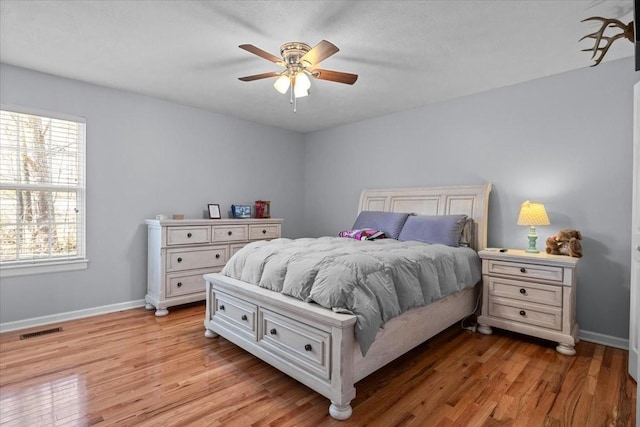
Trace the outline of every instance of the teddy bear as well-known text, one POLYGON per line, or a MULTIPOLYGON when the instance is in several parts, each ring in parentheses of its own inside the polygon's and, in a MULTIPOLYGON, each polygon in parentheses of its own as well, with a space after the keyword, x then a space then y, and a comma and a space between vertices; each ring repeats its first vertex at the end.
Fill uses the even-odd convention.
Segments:
POLYGON ((547 238, 546 243, 546 251, 548 254, 561 255, 567 255, 573 257, 582 257, 582 248, 581 243, 582 237, 580 231, 572 229, 564 229, 559 231, 557 235, 547 238))

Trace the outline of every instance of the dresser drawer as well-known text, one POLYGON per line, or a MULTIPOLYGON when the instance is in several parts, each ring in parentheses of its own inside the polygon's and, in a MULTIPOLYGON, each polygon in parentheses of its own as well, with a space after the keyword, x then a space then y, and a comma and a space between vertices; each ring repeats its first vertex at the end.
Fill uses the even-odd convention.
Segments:
POLYGON ((167 246, 174 245, 195 244, 210 243, 210 237, 211 227, 203 226, 198 227, 167 227, 167 246))
POLYGON ((560 267, 532 264, 513 262, 508 262, 492 260, 488 260, 486 263, 487 274, 496 275, 511 276, 511 278, 525 278, 539 280, 545 280, 551 282, 562 283, 564 279, 563 275, 564 269, 560 267))
POLYGON ((188 274, 172 273, 167 275, 165 291, 167 297, 171 297, 191 294, 196 293, 200 293, 205 291, 205 282, 203 276, 203 274, 211 273, 219 271, 222 267, 210 270, 201 270, 188 274))
POLYGON ((230 249, 230 252, 229 257, 231 257, 246 245, 246 243, 235 243, 237 244, 233 244, 229 245, 230 249))
POLYGON ((331 337, 330 333, 281 315, 266 309, 261 309, 259 316, 261 325, 259 342, 261 346, 277 357, 285 361, 296 365, 306 371, 311 372, 321 378, 330 380, 330 347, 331 337))
POLYGON ((263 225, 249 225, 249 240, 268 240, 280 237, 280 226, 276 224, 267 224, 263 225))
POLYGON ((490 316, 554 330, 561 330, 562 310, 560 307, 547 306, 536 304, 530 304, 517 300, 490 296, 488 310, 490 316))
POLYGON ((489 276, 488 281, 484 286, 488 286, 488 291, 491 296, 495 296, 515 299, 527 302, 562 307, 562 286, 539 284, 523 281, 519 281, 489 276))
POLYGON ((225 246, 220 246, 216 247, 197 248, 181 249, 167 249, 167 260, 166 271, 168 272, 202 268, 222 267, 228 261, 228 248, 225 246))
POLYGON ((232 225, 230 226, 213 226, 212 229, 213 236, 212 241, 217 243, 221 242, 238 241, 243 240, 247 240, 248 236, 248 229, 247 225, 232 225))
POLYGON ((212 306, 212 318, 223 323, 230 326, 240 334, 254 341, 257 341, 257 307, 256 305, 243 300, 221 292, 214 292, 213 297, 214 304, 212 306))

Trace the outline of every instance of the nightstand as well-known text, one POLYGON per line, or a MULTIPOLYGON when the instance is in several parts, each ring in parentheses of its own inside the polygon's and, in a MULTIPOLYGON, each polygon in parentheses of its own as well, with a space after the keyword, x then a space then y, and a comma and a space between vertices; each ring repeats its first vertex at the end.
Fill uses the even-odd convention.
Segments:
POLYGON ((479 252, 482 263, 483 297, 482 313, 478 320, 478 332, 488 335, 492 333, 491 326, 558 342, 556 350, 563 355, 574 355, 579 328, 576 322, 576 270, 579 258, 541 253, 532 254, 522 250, 510 249, 505 252, 487 249, 479 252))

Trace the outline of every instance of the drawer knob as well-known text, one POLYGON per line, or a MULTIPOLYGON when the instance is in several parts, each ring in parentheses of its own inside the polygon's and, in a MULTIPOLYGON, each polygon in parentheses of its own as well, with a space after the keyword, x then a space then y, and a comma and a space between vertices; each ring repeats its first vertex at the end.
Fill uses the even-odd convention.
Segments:
POLYGON ((310 344, 306 344, 304 348, 306 352, 307 351, 308 352, 312 350, 312 346, 310 344))
POLYGON ((222 311, 226 310, 225 309, 225 306, 224 305, 220 305, 219 309, 222 311))
POLYGON ((527 313, 523 310, 520 310, 519 314, 522 316, 525 316, 526 314, 527 313))
POLYGON ((266 234, 267 232, 266 228, 265 230, 264 228, 262 231, 263 234, 266 234))
POLYGON ((245 321, 247 320, 247 316, 246 315, 242 315, 241 318, 241 320, 245 321))
POLYGON ((276 335, 277 333, 276 329, 275 328, 271 328, 273 329, 270 329, 270 334, 272 335, 276 335))
POLYGON ((522 288, 518 291, 522 294, 526 294, 526 290, 523 288, 522 288))
POLYGON ((187 237, 190 238, 192 237, 192 233, 188 232, 190 233, 187 233, 187 237))
POLYGON ((523 267, 521 267, 520 270, 521 273, 526 273, 526 269, 523 267))
POLYGON ((221 258, 220 257, 220 254, 216 254, 215 257, 217 259, 221 258))
POLYGON ((177 285, 177 287, 181 287, 182 286, 182 282, 178 282, 177 285))
POLYGON ((231 236, 232 235, 232 231, 228 231, 228 235, 231 236))
POLYGON ((183 259, 180 257, 178 257, 177 260, 178 263, 182 262, 183 259))

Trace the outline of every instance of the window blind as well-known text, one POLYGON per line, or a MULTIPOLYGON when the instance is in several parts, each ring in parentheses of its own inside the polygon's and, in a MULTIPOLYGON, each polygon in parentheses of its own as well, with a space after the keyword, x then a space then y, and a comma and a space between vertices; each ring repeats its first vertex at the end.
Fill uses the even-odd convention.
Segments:
POLYGON ((56 262, 85 257, 85 123, 83 119, 70 119, 24 113, 2 109, 0 113, 0 262, 3 267, 26 263, 39 263, 56 262))

